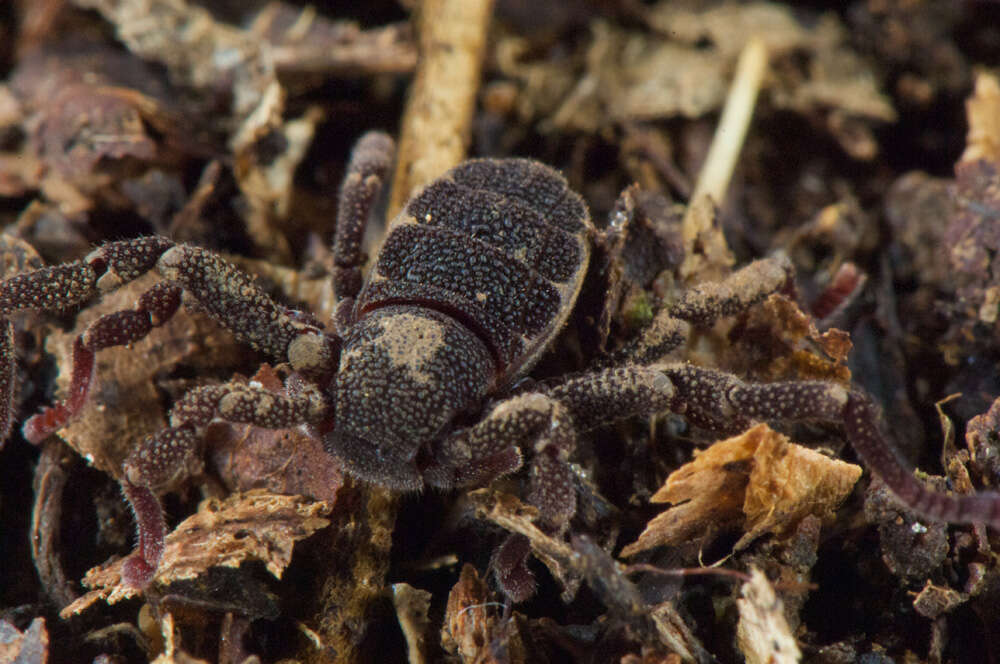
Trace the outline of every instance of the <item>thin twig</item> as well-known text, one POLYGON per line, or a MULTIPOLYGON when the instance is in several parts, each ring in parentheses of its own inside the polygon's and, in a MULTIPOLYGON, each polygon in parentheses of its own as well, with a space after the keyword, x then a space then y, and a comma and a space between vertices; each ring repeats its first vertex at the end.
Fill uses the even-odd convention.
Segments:
POLYGON ((494 0, 425 0, 420 7, 420 52, 416 75, 402 121, 393 190, 389 207, 389 218, 394 217, 416 189, 428 183, 464 159, 480 80, 480 69, 494 0))
POLYGON ((759 37, 749 39, 740 56, 727 99, 704 164, 701 170, 683 220, 682 231, 686 259, 681 271, 685 275, 696 274, 705 261, 702 255, 711 263, 732 264, 724 236, 715 222, 714 207, 724 202, 734 168, 743 145, 752 116, 756 100, 767 66, 767 53, 765 44, 759 37))

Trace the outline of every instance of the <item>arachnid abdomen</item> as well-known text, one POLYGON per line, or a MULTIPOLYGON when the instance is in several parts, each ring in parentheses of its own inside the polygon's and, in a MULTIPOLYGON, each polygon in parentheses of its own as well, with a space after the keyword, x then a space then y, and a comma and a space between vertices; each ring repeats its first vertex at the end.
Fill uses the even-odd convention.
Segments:
POLYGON ((417 488, 423 484, 412 461, 421 444, 447 433, 454 416, 477 407, 485 397, 527 372, 567 319, 582 282, 589 257, 588 232, 592 227, 584 202, 555 170, 528 159, 468 161, 415 195, 394 222, 355 305, 353 325, 344 342, 337 388, 337 426, 327 445, 359 476, 402 488, 417 488))

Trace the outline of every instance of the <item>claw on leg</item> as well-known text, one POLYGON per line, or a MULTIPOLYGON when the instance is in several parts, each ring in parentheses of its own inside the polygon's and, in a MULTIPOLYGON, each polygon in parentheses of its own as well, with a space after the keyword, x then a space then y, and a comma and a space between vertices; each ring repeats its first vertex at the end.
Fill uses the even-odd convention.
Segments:
POLYGON ((45 408, 25 422, 22 429, 23 434, 30 443, 37 444, 62 427, 77 413, 81 410, 85 402, 93 380, 95 355, 84 343, 81 336, 74 341, 71 380, 68 396, 65 400, 45 408))
POLYGON ((135 485, 126 480, 121 484, 124 495, 132 509, 136 520, 137 530, 137 548, 122 565, 122 580, 128 586, 141 589, 149 585, 153 579, 165 548, 166 526, 161 507, 156 497, 149 488, 135 485))
POLYGON ((176 312, 180 304, 180 288, 168 282, 161 282, 142 295, 137 302, 135 309, 110 313, 94 321, 74 342, 71 381, 66 399, 42 410, 27 421, 22 429, 26 439, 36 444, 65 425, 84 405, 93 382, 96 351, 109 347, 125 345, 143 338, 156 326, 164 324, 176 312))
POLYGON ((531 552, 530 542, 524 535, 517 533, 512 533, 504 541, 496 552, 491 562, 491 566, 494 570, 498 584, 502 593, 515 603, 523 602, 531 598, 536 593, 536 583, 534 575, 527 567, 527 559, 531 552))
POLYGON ((868 397, 860 392, 854 391, 849 394, 843 417, 848 437, 857 453, 869 468, 880 476, 893 493, 909 508, 932 520, 956 523, 985 523, 1000 529, 1000 494, 987 492, 971 495, 955 496, 929 490, 920 483, 901 460, 879 430, 877 409, 868 397))

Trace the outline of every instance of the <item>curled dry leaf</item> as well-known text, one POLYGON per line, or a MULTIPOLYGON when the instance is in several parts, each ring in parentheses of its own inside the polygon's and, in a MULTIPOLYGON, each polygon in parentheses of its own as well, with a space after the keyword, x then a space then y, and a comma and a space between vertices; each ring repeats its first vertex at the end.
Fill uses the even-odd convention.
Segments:
POLYGON ((751 568, 751 579, 742 586, 740 599, 736 600, 740 616, 737 627, 737 645, 749 664, 793 664, 800 661, 802 656, 786 619, 782 600, 778 597, 763 572, 756 568, 751 568))
POLYGON ((34 619, 25 632, 18 631, 15 626, 5 620, 0 620, 0 662, 8 662, 18 664, 43 664, 48 661, 49 639, 44 618, 39 617, 34 619))
MULTIPOLYGON (((322 501, 312 501, 300 496, 284 496, 257 490, 233 494, 222 501, 209 499, 201 503, 197 513, 180 523, 166 539, 166 547, 153 584, 164 585, 196 577, 212 566, 238 567, 246 560, 260 560, 275 577, 280 578, 290 561, 294 543, 309 536, 330 523, 324 516, 330 512, 330 505, 322 501)), ((80 612, 99 599, 114 603, 142 592, 121 583, 121 571, 125 558, 90 569, 83 580, 84 584, 94 589, 64 609, 60 615, 64 617, 80 612)))
POLYGON ((637 541, 625 547, 621 555, 628 556, 658 546, 686 541, 728 526, 741 525, 745 533, 734 547, 739 550, 766 533, 783 534, 809 514, 829 519, 861 476, 861 467, 830 458, 794 443, 765 424, 759 424, 741 435, 716 443, 672 474, 652 498, 651 502, 669 502, 675 505, 651 520, 637 541))
POLYGON ((736 344, 731 355, 732 365, 739 370, 756 375, 763 381, 772 381, 793 379, 806 380, 830 380, 847 383, 851 375, 846 363, 847 357, 853 346, 848 333, 835 327, 820 333, 813 317, 803 311, 793 299, 781 294, 773 294, 759 307, 751 311, 746 322, 745 343, 736 344))

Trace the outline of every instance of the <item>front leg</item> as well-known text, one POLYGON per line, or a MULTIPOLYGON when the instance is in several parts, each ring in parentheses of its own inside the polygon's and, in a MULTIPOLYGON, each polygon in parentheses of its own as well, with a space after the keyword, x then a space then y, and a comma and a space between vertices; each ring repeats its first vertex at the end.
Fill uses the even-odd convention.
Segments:
POLYGON ((124 583, 141 589, 152 581, 164 549, 166 530, 162 510, 155 494, 170 487, 182 478, 199 472, 202 464, 201 442, 204 429, 215 419, 236 423, 248 423, 264 428, 281 429, 308 423, 316 426, 329 418, 330 404, 318 389, 304 385, 288 394, 277 394, 263 388, 236 381, 225 384, 199 387, 188 392, 171 410, 170 426, 147 438, 135 447, 123 463, 123 491, 135 515, 138 537, 137 547, 122 569, 124 583))
MULTIPOLYGON (((196 309, 203 310, 242 341, 280 361, 286 361, 291 343, 304 335, 322 339, 319 323, 308 316, 279 305, 258 288, 251 277, 209 251, 186 245, 176 245, 167 238, 151 237, 109 243, 93 251, 83 260, 20 274, 0 284, 0 323, 18 311, 65 311, 134 279, 155 268, 166 278, 141 296, 132 309, 107 314, 93 323, 74 343, 71 380, 67 398, 28 420, 24 428, 25 437, 35 444, 65 425, 83 406, 91 386, 96 351, 135 342, 172 317, 183 299, 196 309)), ((6 332, 0 345, 0 429, 5 429, 10 419, 13 352, 10 347, 9 326, 4 325, 6 332)), ((331 371, 330 367, 309 367, 315 372, 331 371)))

